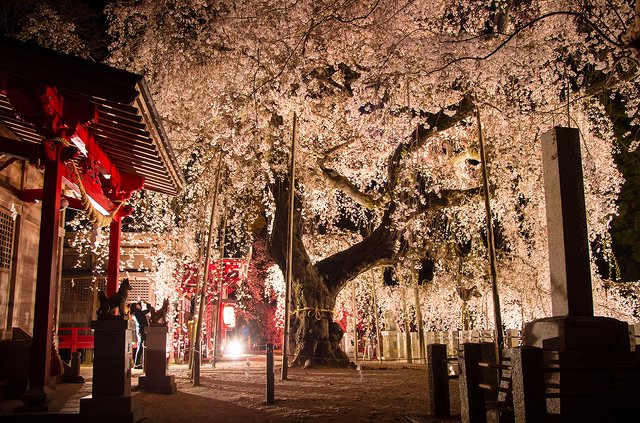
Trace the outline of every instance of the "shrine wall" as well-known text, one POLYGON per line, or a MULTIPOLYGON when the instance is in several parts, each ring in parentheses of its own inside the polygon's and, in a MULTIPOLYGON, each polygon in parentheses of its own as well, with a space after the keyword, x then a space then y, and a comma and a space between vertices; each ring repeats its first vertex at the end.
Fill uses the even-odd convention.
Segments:
POLYGON ((39 203, 22 202, 17 195, 25 189, 41 189, 43 181, 43 173, 31 165, 16 160, 0 172, 0 329, 6 332, 2 335, 6 337, 13 327, 18 327, 29 333, 33 331, 33 318, 41 208, 39 203))
MULTIPOLYGON (((91 251, 84 252, 75 247, 73 242, 78 235, 74 232, 67 232, 65 237, 61 284, 59 321, 61 326, 89 326, 90 321, 96 318, 95 313, 99 305, 97 292, 106 287, 108 261, 106 259, 107 252, 105 248, 99 249, 95 252, 91 251)), ((155 271, 152 258, 155 245, 152 237, 147 234, 129 233, 123 233, 121 243, 120 266, 120 279, 129 278, 132 288, 128 296, 128 302, 143 300, 155 304, 154 283, 153 275, 155 271)))

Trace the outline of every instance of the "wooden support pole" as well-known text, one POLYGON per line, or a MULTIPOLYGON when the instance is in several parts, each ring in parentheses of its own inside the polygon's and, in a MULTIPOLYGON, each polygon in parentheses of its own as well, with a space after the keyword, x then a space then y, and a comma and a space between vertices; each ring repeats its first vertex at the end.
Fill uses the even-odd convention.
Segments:
POLYGON ((294 111, 293 120, 291 157, 289 179, 290 179, 289 196, 288 234, 287 243, 286 271, 285 306, 285 313, 282 361, 281 380, 286 380, 288 371, 289 340, 290 336, 290 306, 291 300, 292 278, 293 242, 294 221, 295 177, 295 150, 296 134, 297 116, 294 111))
POLYGON ((375 329, 376 333, 377 350, 377 357, 379 362, 382 362, 382 341, 379 328, 378 315, 378 309, 376 293, 375 288, 375 273, 372 269, 372 279, 371 283, 372 289, 372 304, 374 320, 375 329))
POLYGON ((107 296, 111 297, 115 294, 118 288, 120 260, 121 233, 122 221, 121 213, 116 213, 110 224, 109 239, 108 262, 107 284, 106 289, 107 296))
POLYGON ((61 159, 61 152, 64 148, 60 142, 48 141, 43 144, 46 150, 41 219, 38 253, 34 315, 33 339, 30 354, 29 377, 29 390, 23 395, 22 400, 26 406, 42 405, 47 403, 51 397, 51 393, 48 387, 53 329, 53 318, 58 258, 57 260, 62 174, 64 165, 61 159))
POLYGON ((221 314, 222 294, 224 267, 224 249, 226 233, 225 230, 226 220, 226 216, 224 216, 222 224, 222 233, 220 241, 219 252, 218 281, 216 289, 217 297, 214 316, 213 339, 213 355, 211 360, 211 364, 215 369, 218 350, 221 314))
POLYGON ((356 297, 356 283, 357 282, 353 281, 352 286, 353 318, 353 325, 354 347, 354 362, 357 363, 358 361, 358 345, 359 343, 357 325, 357 316, 358 310, 357 312, 356 297))
POLYGON ((407 363, 412 363, 412 351, 410 325, 408 314, 406 296, 406 289, 403 285, 401 288, 402 303, 403 311, 403 317, 405 332, 405 356, 407 363))
POLYGON ((414 288, 415 300, 416 315, 418 335, 419 349, 419 355, 420 353, 419 361, 426 364, 425 343, 425 339, 423 323, 421 308, 421 304, 419 294, 419 288, 416 281, 416 284, 414 288))
POLYGON ((206 289, 209 272, 209 264, 211 257, 211 246, 213 239, 213 234, 215 226, 215 214, 217 203, 221 169, 222 165, 222 151, 219 155, 215 181, 214 196, 211 211, 207 245, 203 276, 200 292, 200 296, 198 316, 192 350, 193 360, 192 370, 193 384, 195 386, 200 385, 201 344, 201 329, 203 314, 204 303, 206 299, 206 289))
POLYGON ((497 274, 495 254, 495 246, 492 219, 492 213, 490 201, 490 197, 487 167, 487 158, 484 146, 484 141, 479 108, 476 113, 478 127, 480 155, 481 161, 481 169, 483 184, 484 197, 486 220, 486 226, 488 251, 490 266, 492 294, 494 313, 496 356, 499 364, 502 360, 502 350, 504 347, 504 341, 500 306, 500 302, 497 284, 497 274))

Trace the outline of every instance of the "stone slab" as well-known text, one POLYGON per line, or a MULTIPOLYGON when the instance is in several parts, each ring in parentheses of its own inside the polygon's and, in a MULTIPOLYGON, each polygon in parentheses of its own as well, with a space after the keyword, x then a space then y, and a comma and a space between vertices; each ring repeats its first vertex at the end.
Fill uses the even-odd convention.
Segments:
POLYGON ((592 351, 615 352, 630 352, 630 345, 627 323, 612 318, 597 316, 593 317, 583 316, 555 316, 535 320, 525 324, 523 335, 523 344, 527 346, 539 347, 545 350, 562 351, 592 351))

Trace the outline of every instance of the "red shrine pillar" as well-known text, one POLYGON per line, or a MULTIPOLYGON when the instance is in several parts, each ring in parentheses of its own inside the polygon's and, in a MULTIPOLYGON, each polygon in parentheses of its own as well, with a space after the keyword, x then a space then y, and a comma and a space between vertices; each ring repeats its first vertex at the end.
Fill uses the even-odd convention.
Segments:
POLYGON ((122 220, 131 214, 134 209, 129 205, 122 205, 114 215, 110 224, 109 245, 108 271, 106 292, 109 297, 116 293, 119 283, 120 252, 121 242, 121 238, 122 220))
POLYGON ((115 294, 118 288, 120 257, 121 234, 122 220, 122 214, 118 211, 110 224, 109 243, 108 272, 106 292, 107 296, 109 297, 115 294))
POLYGON ((57 281, 58 249, 58 239, 62 175, 65 161, 71 158, 77 150, 75 147, 65 147, 61 143, 53 141, 44 141, 45 152, 43 159, 45 168, 42 201, 35 299, 33 339, 30 356, 29 377, 29 389, 22 397, 22 402, 28 406, 38 406, 43 409, 47 408, 46 404, 51 397, 51 392, 48 387, 53 329, 53 318, 55 295, 55 285, 57 281))

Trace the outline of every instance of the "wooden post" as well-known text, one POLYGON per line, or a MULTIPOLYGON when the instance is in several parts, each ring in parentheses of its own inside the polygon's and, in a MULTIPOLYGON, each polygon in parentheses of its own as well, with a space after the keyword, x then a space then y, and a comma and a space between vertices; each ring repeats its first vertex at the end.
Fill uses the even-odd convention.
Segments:
POLYGON ((446 344, 431 344, 427 346, 428 370, 429 406, 429 415, 432 417, 450 417, 450 412, 449 385, 447 359, 447 348, 446 344))
POLYGON ((295 177, 295 148, 296 134, 297 116, 294 111, 293 119, 292 140, 290 169, 289 206, 287 248, 286 267, 285 310, 285 315, 282 363, 281 380, 286 380, 288 371, 288 363, 290 328, 290 309, 292 282, 292 268, 294 219, 295 177))
POLYGON ((33 338, 30 355, 29 376, 29 389, 22 397, 23 403, 28 406, 39 406, 47 403, 51 397, 51 392, 48 387, 53 329, 53 303, 55 299, 55 291, 57 263, 57 254, 62 176, 64 165, 61 159, 61 153, 64 148, 61 143, 53 141, 45 141, 44 146, 46 152, 44 159, 45 166, 41 215, 41 223, 38 250, 37 275, 35 296, 33 338))
POLYGON ((412 363, 412 352, 411 339, 410 324, 408 316, 406 296, 406 289, 403 285, 401 288, 402 302, 403 312, 403 316, 405 331, 405 354, 407 363, 412 363))
POLYGON ((423 324, 421 309, 421 304, 419 296, 419 288, 416 280, 416 285, 414 288, 415 299, 416 315, 418 333, 419 349, 420 355, 419 359, 422 363, 426 363, 425 344, 425 340, 423 324))
POLYGON ((203 276, 200 293, 200 298, 198 315, 192 351, 193 359, 192 371, 193 383, 194 386, 200 385, 201 342, 201 329, 203 314, 204 303, 206 299, 206 288, 209 271, 209 264, 211 257, 211 246, 213 239, 213 233, 215 225, 215 213, 217 204, 220 176, 222 156, 222 152, 219 152, 218 167, 216 173, 214 196, 211 211, 206 253, 203 276))
POLYGON ((217 298, 215 310, 213 333, 213 356, 211 361, 212 367, 216 367, 216 356, 218 348, 220 325, 220 312, 222 301, 222 291, 224 268, 224 248, 226 232, 225 233, 226 217, 223 217, 222 232, 220 243, 219 254, 220 259, 218 281, 216 289, 217 294, 217 298))
POLYGON ((352 291, 353 313, 353 321, 354 327, 353 325, 354 347, 354 362, 357 363, 358 361, 358 345, 359 343, 357 325, 357 317, 356 294, 356 283, 357 282, 353 281, 352 286, 352 291))
POLYGON ((380 334, 378 318, 378 309, 376 293, 375 288, 375 273, 372 269, 372 305, 374 318, 374 322, 376 333, 377 349, 377 353, 378 361, 382 363, 382 340, 380 334))
POLYGON ((118 211, 110 223, 109 240, 108 263, 108 268, 106 292, 109 297, 116 293, 118 286, 119 275, 120 257, 121 235, 122 217, 118 211))
POLYGON ((497 273, 495 257, 495 249, 489 188, 487 166, 487 158, 484 146, 484 141, 479 108, 476 113, 479 137, 479 144, 483 185, 486 220, 486 226, 488 251, 490 266, 492 294, 494 313, 496 356, 499 364, 502 360, 502 350, 504 347, 504 340, 503 336, 499 294, 497 284, 497 273))

